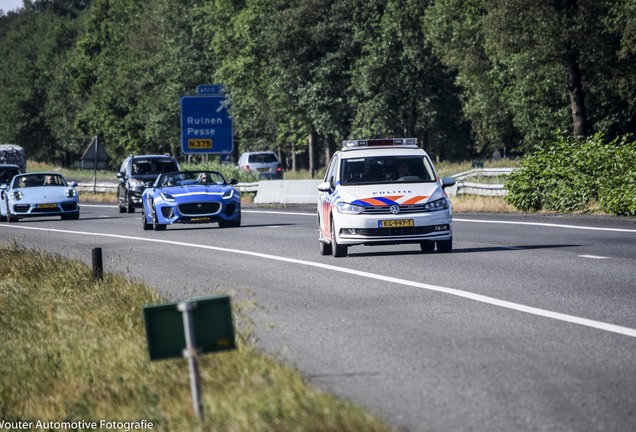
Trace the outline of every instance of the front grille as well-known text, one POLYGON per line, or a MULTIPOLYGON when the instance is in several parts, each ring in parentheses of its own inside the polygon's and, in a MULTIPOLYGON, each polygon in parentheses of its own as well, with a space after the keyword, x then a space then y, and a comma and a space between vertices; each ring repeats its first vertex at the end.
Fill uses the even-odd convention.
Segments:
POLYGON ((411 236, 422 235, 430 233, 435 231, 435 226, 419 226, 417 227, 408 227, 386 228, 356 229, 357 233, 363 236, 374 237, 405 236, 411 236))
POLYGON ((48 213, 55 213, 59 212, 59 208, 57 206, 53 208, 33 208, 32 213, 41 213, 45 214, 48 213))
POLYGON ((28 211, 30 207, 28 204, 15 204, 14 207, 14 211, 17 213, 23 213, 28 212, 28 211))
MULTIPOLYGON (((399 214, 420 213, 425 211, 425 204, 418 204, 416 205, 399 205, 400 210, 399 214)), ((367 207, 364 207, 364 214, 392 214, 390 210, 391 206, 371 206, 367 207)))
POLYGON ((202 203, 193 203, 183 204, 178 206, 179 213, 185 216, 196 215, 205 215, 214 214, 220 211, 220 203, 216 202, 204 202, 202 203))

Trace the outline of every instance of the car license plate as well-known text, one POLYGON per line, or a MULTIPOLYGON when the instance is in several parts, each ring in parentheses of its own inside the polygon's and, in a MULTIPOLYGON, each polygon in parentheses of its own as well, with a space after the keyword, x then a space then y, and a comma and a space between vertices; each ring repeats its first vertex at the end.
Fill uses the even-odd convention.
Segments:
POLYGON ((382 228, 409 227, 413 227, 414 225, 414 220, 412 219, 401 219, 397 220, 382 220, 378 222, 379 227, 382 228))
POLYGON ((269 171, 269 168, 258 168, 257 171, 261 172, 265 172, 269 171))
POLYGON ((37 208, 57 208, 57 204, 55 203, 46 203, 42 204, 37 204, 37 208))
POLYGON ((193 222, 197 222, 208 221, 211 219, 208 217, 197 217, 189 219, 193 222))

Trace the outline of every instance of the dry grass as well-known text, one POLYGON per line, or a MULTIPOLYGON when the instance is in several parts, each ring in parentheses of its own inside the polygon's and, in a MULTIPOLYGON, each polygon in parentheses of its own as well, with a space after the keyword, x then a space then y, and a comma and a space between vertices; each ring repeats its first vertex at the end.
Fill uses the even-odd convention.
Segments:
POLYGON ((453 212, 477 212, 500 213, 517 213, 520 211, 504 201, 503 197, 494 197, 471 195, 458 195, 451 197, 451 200, 453 212))
POLYGON ((93 280, 91 269, 82 263, 68 260, 36 250, 26 250, 15 245, 0 245, 0 408, 0 418, 6 421, 95 421, 106 420, 149 421, 160 431, 389 431, 388 427, 372 416, 351 404, 319 391, 307 383, 300 374, 256 352, 249 341, 250 331, 246 311, 254 306, 247 302, 233 302, 234 321, 238 331, 237 350, 201 357, 200 367, 205 421, 201 422, 193 415, 186 361, 181 359, 150 362, 147 354, 142 310, 144 305, 162 301, 154 291, 140 283, 128 281, 121 275, 106 274, 101 282, 93 280))

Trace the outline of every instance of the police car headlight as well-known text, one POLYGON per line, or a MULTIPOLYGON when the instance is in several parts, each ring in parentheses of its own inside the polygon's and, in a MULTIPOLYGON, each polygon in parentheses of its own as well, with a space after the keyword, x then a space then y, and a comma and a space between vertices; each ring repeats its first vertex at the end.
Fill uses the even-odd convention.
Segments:
POLYGON ((223 195, 223 199, 229 199, 233 197, 234 191, 235 190, 232 189, 225 191, 223 195))
POLYGON ((442 198, 425 204, 424 209, 426 211, 437 211, 444 210, 448 209, 448 202, 446 198, 442 198))
POLYGON ((73 198, 77 196, 77 192, 73 189, 68 189, 67 191, 66 189, 65 196, 68 198, 73 198))
POLYGON ((343 202, 339 202, 336 206, 339 213, 346 214, 359 214, 364 212, 364 207, 347 203, 343 202))
POLYGON ((162 193, 160 194, 163 200, 167 202, 173 202, 175 201, 174 197, 170 194, 166 193, 162 193))
POLYGON ((144 186, 144 181, 139 179, 130 179, 129 181, 131 186, 134 187, 140 187, 144 186))

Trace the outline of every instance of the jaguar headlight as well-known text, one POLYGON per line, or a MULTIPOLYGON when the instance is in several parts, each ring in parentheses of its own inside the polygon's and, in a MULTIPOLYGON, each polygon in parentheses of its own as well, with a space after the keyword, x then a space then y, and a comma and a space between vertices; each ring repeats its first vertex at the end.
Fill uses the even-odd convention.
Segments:
POLYGON ((163 200, 167 202, 174 202, 175 200, 175 198, 170 194, 161 192, 163 193, 160 194, 163 200))
POLYGON ((65 196, 68 198, 73 198, 77 196, 77 191, 73 189, 68 189, 67 191, 66 189, 65 196))
POLYGON ((338 202, 340 203, 337 203, 336 207, 339 213, 346 214, 360 214, 364 212, 364 207, 348 203, 342 202, 338 202))
POLYGON ((229 199, 233 197, 234 191, 233 189, 228 189, 230 190, 225 191, 223 195, 223 199, 229 199))
POLYGON ((437 211, 444 210, 448 209, 448 202, 446 198, 442 198, 425 204, 424 209, 426 211, 437 211))

